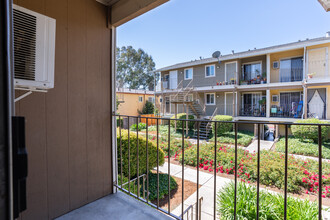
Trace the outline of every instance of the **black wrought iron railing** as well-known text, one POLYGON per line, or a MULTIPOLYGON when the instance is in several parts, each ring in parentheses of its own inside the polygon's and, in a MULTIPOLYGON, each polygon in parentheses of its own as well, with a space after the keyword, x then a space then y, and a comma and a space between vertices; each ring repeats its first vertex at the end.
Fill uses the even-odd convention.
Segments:
POLYGON ((260 104, 256 105, 248 104, 244 104, 240 110, 239 115, 240 116, 257 117, 266 117, 266 104, 260 104))
MULTIPOLYGON (((185 141, 186 137, 183 131, 181 137, 173 137, 171 131, 171 122, 180 123, 184 132, 186 123, 193 122, 198 125, 205 121, 203 120, 175 119, 152 117, 133 116, 125 115, 113 115, 116 119, 120 121, 124 119, 128 119, 127 135, 127 140, 124 141, 127 146, 127 153, 123 151, 123 140, 122 125, 118 126, 117 136, 118 160, 118 178, 121 178, 114 184, 117 188, 143 202, 176 219, 184 219, 184 215, 188 212, 183 204, 185 199, 185 141), (182 143, 180 151, 182 156, 180 161, 182 166, 181 173, 182 182, 181 191, 181 215, 176 215, 171 212, 171 153, 171 140, 179 138, 182 143), (167 210, 160 206, 160 181, 159 177, 160 173, 159 167, 161 158, 159 153, 160 145, 160 131, 159 129, 160 123, 167 125, 167 150, 168 156, 166 159, 168 164, 167 171, 168 175, 167 184, 168 197, 167 206, 167 210), (157 175, 157 189, 156 193, 157 197, 156 201, 151 202, 149 198, 150 193, 148 172, 153 167, 149 167, 150 161, 156 159, 156 165, 153 172, 157 175), (138 124, 142 117, 146 122, 145 130, 143 136, 146 140, 145 145, 141 146, 139 142, 139 135, 142 135, 137 127, 136 132, 136 138, 132 143, 130 134, 132 128, 129 126, 134 123, 138 124), (156 131, 152 132, 154 136, 157 148, 156 158, 150 158, 149 145, 149 121, 156 120, 156 131), (141 157, 140 149, 145 153, 145 165, 146 169, 140 173, 141 157), (131 176, 131 162, 136 160, 136 169, 134 176, 131 176), (128 179, 124 182, 124 166, 128 169, 126 174, 128 179), (142 197, 141 195, 140 178, 142 178, 143 184, 142 197), (131 148, 137 151, 131 153, 131 148), (125 154, 129 158, 123 158, 125 154), (137 148, 132 148, 133 144, 137 148)), ((214 153, 213 158, 208 158, 213 161, 211 165, 214 179, 213 186, 213 218, 218 220, 217 205, 217 175, 218 167, 217 154, 219 150, 218 140, 221 136, 218 135, 218 125, 223 125, 230 124, 233 126, 234 138, 232 149, 234 149, 234 184, 235 188, 233 202, 233 214, 232 219, 237 219, 238 208, 237 203, 238 196, 237 191, 239 177, 238 172, 238 166, 241 162, 239 161, 238 154, 239 149, 238 142, 238 128, 240 124, 249 124, 257 127, 257 149, 255 153, 257 157, 256 170, 257 168, 256 179, 256 209, 256 219, 260 218, 260 173, 261 161, 260 157, 261 153, 261 136, 262 126, 267 124, 284 127, 285 150, 284 155, 284 187, 283 191, 284 196, 283 209, 283 213, 279 213, 279 216, 283 215, 283 219, 291 218, 288 215, 288 169, 289 154, 288 150, 289 128, 293 123, 248 122, 232 121, 212 121, 214 129, 214 138, 213 147, 214 153)), ((317 193, 318 208, 317 219, 322 220, 322 200, 324 195, 322 193, 323 176, 322 165, 322 142, 324 138, 322 135, 322 129, 327 129, 330 124, 309 124, 305 123, 297 124, 294 125, 307 126, 313 126, 317 129, 318 161, 318 185, 319 189, 317 193)), ((199 193, 200 169, 199 163, 200 153, 200 132, 197 128, 197 137, 195 141, 196 155, 198 162, 196 168, 196 201, 194 210, 195 219, 201 219, 200 192, 199 193)), ((192 209, 189 205, 188 209, 192 209)))

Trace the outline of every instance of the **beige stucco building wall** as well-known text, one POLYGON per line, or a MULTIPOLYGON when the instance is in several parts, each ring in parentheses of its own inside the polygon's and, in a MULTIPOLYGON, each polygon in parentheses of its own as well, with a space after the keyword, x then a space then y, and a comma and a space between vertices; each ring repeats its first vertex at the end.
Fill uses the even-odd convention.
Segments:
POLYGON ((140 116, 139 111, 142 111, 143 106, 145 105, 146 101, 148 101, 149 97, 153 98, 155 96, 152 94, 145 94, 127 93, 123 93, 117 92, 118 100, 121 102, 118 108, 117 112, 122 115, 138 116, 139 114, 140 116), (142 97, 142 102, 139 101, 139 97, 142 97))

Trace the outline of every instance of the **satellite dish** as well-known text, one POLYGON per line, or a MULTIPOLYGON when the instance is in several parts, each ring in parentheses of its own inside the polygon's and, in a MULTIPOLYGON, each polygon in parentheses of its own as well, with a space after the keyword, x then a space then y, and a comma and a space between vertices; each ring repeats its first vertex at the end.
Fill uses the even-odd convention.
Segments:
POLYGON ((212 57, 218 59, 219 65, 221 63, 220 59, 219 59, 221 55, 221 52, 219 51, 215 51, 212 55, 212 57))
POLYGON ((221 56, 221 52, 219 51, 215 51, 212 55, 212 57, 217 59, 221 56))

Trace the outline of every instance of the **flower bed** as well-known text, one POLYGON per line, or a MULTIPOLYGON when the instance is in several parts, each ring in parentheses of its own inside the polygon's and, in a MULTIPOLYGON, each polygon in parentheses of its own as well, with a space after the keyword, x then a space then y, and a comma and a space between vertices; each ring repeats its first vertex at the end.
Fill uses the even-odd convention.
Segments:
MULTIPOLYGON (((313 160, 305 161, 290 156, 288 160, 288 191, 294 193, 317 193, 319 187, 318 166, 318 162, 313 160)), ((284 154, 270 151, 262 151, 260 155, 260 183, 264 185, 276 187, 280 189, 284 189, 284 177, 285 173, 284 166, 284 154)), ((185 151, 185 165, 197 166, 201 169, 213 172, 214 166, 214 145, 210 144, 204 144, 200 146, 200 158, 197 160, 197 151, 196 147, 188 147, 185 151)), ((239 148, 237 156, 238 160, 238 173, 237 175, 241 181, 251 183, 257 181, 257 154, 250 153, 239 148)), ((217 159, 216 172, 234 175, 235 169, 235 151, 233 147, 221 146, 217 145, 217 159)), ((323 184, 322 192, 324 197, 330 197, 330 164, 326 162, 323 162, 323 174, 322 178, 323 184)), ((180 150, 176 158, 180 163, 182 156, 180 150)))

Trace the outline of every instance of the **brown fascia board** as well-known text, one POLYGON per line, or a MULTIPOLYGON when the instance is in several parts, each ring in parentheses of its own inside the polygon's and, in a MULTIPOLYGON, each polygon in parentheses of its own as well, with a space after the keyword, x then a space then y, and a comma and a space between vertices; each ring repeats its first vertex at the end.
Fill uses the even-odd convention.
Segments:
POLYGON ((318 1, 322 6, 325 10, 327 12, 329 12, 330 10, 330 1, 328 0, 318 0, 318 1))
POLYGON ((169 1, 170 0, 121 0, 111 5, 109 11, 110 11, 109 22, 111 26, 117 27, 143 14, 169 1))

